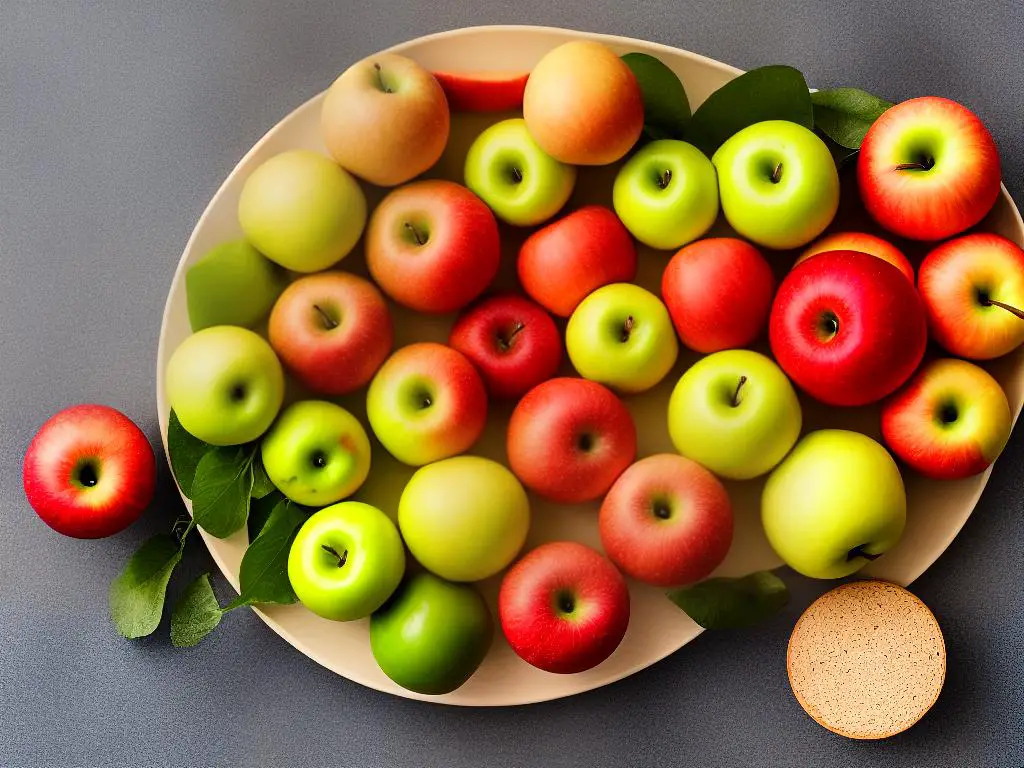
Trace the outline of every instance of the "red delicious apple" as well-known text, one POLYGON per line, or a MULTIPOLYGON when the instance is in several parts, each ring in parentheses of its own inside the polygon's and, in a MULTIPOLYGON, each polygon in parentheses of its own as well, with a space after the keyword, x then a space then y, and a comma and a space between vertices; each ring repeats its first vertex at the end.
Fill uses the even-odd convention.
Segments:
POLYGON ((433 72, 435 77, 444 91, 451 111, 474 112, 487 112, 516 111, 521 109, 529 72, 433 72))
POLYGON ((831 233, 820 237, 804 250, 794 263, 794 267, 808 259, 821 253, 842 250, 856 251, 878 257, 897 267, 913 284, 915 279, 913 267, 905 255, 893 244, 872 234, 861 232, 844 232, 831 233))
POLYGON ((597 382, 574 378, 555 378, 540 384, 525 395, 513 412, 508 426, 507 449, 509 463, 513 471, 527 487, 544 497, 562 503, 579 503, 595 499, 604 494, 635 457, 637 445, 636 429, 627 407, 608 389, 597 382))
POLYGON ((108 406, 84 404, 62 410, 45 422, 30 442, 23 464, 23 484, 29 503, 43 521, 58 533, 77 538, 101 538, 121 531, 136 520, 153 499, 156 479, 156 464, 153 451, 145 435, 127 416, 108 406))
POLYGON ((954 101, 937 97, 921 97, 902 102, 883 113, 868 130, 861 147, 857 164, 857 174, 861 197, 868 212, 885 228, 899 235, 916 240, 940 240, 959 233, 980 222, 993 206, 1000 192, 1000 165, 996 146, 990 133, 974 113, 954 101))
POLYGON ((399 303, 418 311, 428 313, 445 313, 461 309, 483 292, 495 277, 499 265, 500 243, 497 223, 489 207, 467 188, 453 182, 442 180, 425 180, 412 183, 392 191, 376 208, 367 227, 365 252, 370 273, 386 294, 399 303))
POLYGON ((733 238, 712 238, 694 242, 678 251, 669 262, 663 275, 661 293, 680 339, 687 347, 705 354, 726 349, 746 347, 762 334, 765 329, 774 291, 775 283, 771 267, 756 248, 745 241, 733 238))
POLYGON ((607 555, 625 574, 645 583, 666 587, 688 584, 704 579, 721 563, 730 548, 733 532, 733 516, 729 497, 722 483, 709 471, 694 461, 675 454, 658 454, 640 460, 628 468, 614 484, 602 504, 599 516, 599 528, 602 545, 607 555))
POLYGON ((619 645, 627 629, 630 611, 628 589, 624 579, 611 563, 594 550, 576 542, 562 541, 544 544, 533 550, 512 566, 503 578, 499 594, 499 618, 503 632, 513 650, 528 663, 545 671, 566 674, 585 671, 604 661, 619 645))
POLYGON ((342 395, 366 385, 391 351, 393 340, 393 326, 384 298, 372 283, 353 274, 341 272, 326 272, 300 278, 287 287, 274 305, 269 321, 268 335, 271 346, 290 373, 314 392, 330 395, 342 395))
POLYGON ((463 354, 477 367, 490 393, 496 397, 517 398, 556 373, 562 358, 561 336, 552 318, 537 304, 521 296, 503 295, 488 298, 467 310, 456 322, 451 331, 448 344, 463 354))
POLYGON ((551 312, 567 318, 584 298, 598 288, 608 284, 634 281, 637 267, 636 249, 628 231, 613 211, 603 206, 591 205, 579 209, 533 233, 521 246, 517 267, 520 281, 526 293, 551 312))
POLYGON ((894 391, 908 379, 922 359, 927 341, 927 328, 923 306, 913 286, 896 267, 876 257, 852 251, 836 251, 815 256, 793 269, 782 281, 774 301, 769 322, 770 343, 774 357, 793 382, 815 398, 829 405, 854 406, 874 402, 894 391))

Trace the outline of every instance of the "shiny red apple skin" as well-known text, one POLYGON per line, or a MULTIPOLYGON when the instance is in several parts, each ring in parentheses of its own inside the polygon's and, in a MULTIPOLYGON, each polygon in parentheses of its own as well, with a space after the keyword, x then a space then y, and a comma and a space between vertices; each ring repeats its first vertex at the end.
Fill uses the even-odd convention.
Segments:
POLYGON ((793 266, 821 253, 839 250, 847 250, 860 252, 875 256, 884 260, 901 270, 912 284, 915 282, 914 268, 904 253, 893 244, 886 240, 870 233, 844 231, 827 234, 817 239, 800 254, 793 266))
POLYGON ((630 612, 629 592, 625 580, 610 562, 596 551, 577 542, 561 541, 544 544, 530 552, 512 566, 503 579, 499 594, 499 619, 504 634, 513 650, 528 663, 548 672, 570 674, 593 668, 609 657, 619 645, 627 629, 630 612))
POLYGON ((156 480, 156 461, 151 445, 143 432, 125 414, 105 405, 82 404, 60 411, 45 422, 30 442, 23 464, 23 485, 29 503, 41 519, 54 530, 66 536, 85 539, 101 538, 117 533, 135 522, 153 499, 156 480))
POLYGON ((521 110, 525 88, 530 72, 449 72, 445 71, 432 73, 446 94, 450 110, 458 112, 496 112, 521 110))
POLYGON ((782 282, 775 297, 769 321, 769 336, 773 355, 790 379, 808 394, 829 406, 859 406, 877 401, 896 390, 911 376, 923 357, 927 341, 927 328, 923 306, 915 289, 897 268, 874 256, 850 251, 839 251, 817 255, 793 269, 782 282), (831 320, 835 320, 838 330, 833 334, 831 320))
POLYGON ((603 385, 588 380, 575 378, 555 378, 538 385, 521 399, 510 418, 507 437, 507 450, 510 467, 519 479, 531 490, 548 499, 562 503, 581 503, 601 497, 635 458, 637 447, 637 435, 632 416, 619 398, 603 385))

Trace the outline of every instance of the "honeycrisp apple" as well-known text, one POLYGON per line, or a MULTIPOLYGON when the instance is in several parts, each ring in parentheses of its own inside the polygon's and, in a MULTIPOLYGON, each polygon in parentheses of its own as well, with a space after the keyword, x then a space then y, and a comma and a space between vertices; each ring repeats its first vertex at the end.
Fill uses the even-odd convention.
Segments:
POLYGON ((522 107, 524 91, 530 72, 478 71, 461 72, 435 71, 434 76, 445 92, 451 111, 479 112, 497 112, 518 110, 522 107))
POLYGON ((190 324, 193 331, 218 325, 254 326, 266 317, 287 283, 285 272, 263 256, 246 240, 233 240, 214 247, 188 268, 185 276, 187 301, 190 324))
POLYGON ((794 263, 795 266, 815 256, 834 251, 855 251, 875 256, 897 267, 913 284, 915 279, 913 267, 905 255, 895 245, 877 236, 862 232, 844 232, 827 233, 816 240, 804 250, 794 263))

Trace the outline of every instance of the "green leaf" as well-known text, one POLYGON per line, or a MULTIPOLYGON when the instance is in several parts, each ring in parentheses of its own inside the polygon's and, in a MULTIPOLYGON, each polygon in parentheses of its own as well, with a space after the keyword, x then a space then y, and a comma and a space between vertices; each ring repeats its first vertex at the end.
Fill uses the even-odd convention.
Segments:
POLYGON ((253 484, 251 494, 252 499, 262 499, 277 490, 276 487, 270 479, 264 466, 261 453, 258 446, 256 446, 252 461, 253 471, 253 484))
POLYGON ((170 631, 172 644, 177 647, 193 647, 220 624, 222 612, 211 585, 208 572, 200 576, 187 587, 177 602, 172 613, 170 631))
POLYGON ((843 87, 819 91, 810 94, 813 108, 815 126, 836 143, 848 149, 858 149, 870 127, 878 117, 893 105, 889 102, 856 88, 843 87))
POLYGON ((681 138, 691 114, 688 99, 684 88, 678 77, 670 68, 655 57, 642 53, 634 52, 623 55, 622 59, 636 76, 642 95, 644 110, 645 133, 652 139, 681 138))
POLYGON ((726 629, 748 627, 770 618, 785 606, 789 597, 788 590, 784 582, 771 571, 759 571, 740 578, 713 578, 688 587, 671 590, 667 596, 698 624, 707 629, 726 629))
POLYGON ((280 503, 286 499, 278 490, 260 499, 255 498, 251 499, 248 520, 248 535, 250 543, 254 541, 262 530, 274 509, 280 503))
POLYGON ((309 516, 308 510, 287 500, 281 500, 275 507, 259 535, 250 545, 243 556, 239 572, 240 595, 226 606, 225 610, 255 603, 289 604, 297 600, 289 580, 287 570, 288 557, 292 542, 298 529, 309 516))
POLYGON ((197 467, 203 455, 212 447, 195 437, 185 430, 173 409, 169 414, 168 435, 168 450, 172 472, 182 492, 187 498, 191 498, 193 483, 197 467))
POLYGON ((118 633, 127 638, 136 638, 151 634, 158 626, 162 615, 167 585, 174 569, 182 559, 182 545, 170 534, 158 534, 145 542, 131 557, 121 572, 110 585, 108 599, 110 614, 118 633))
POLYGON ((193 488, 193 516, 197 524, 212 535, 221 538, 227 537, 245 525, 249 509, 251 491, 253 484, 252 457, 243 447, 212 449, 204 455, 197 466, 193 488))
POLYGON ((685 138, 710 156, 730 137, 747 126, 767 120, 786 120, 800 124, 812 130, 814 126, 813 108, 805 79, 797 69, 783 65, 771 65, 752 70, 736 78, 712 93, 693 115, 688 125, 685 138))

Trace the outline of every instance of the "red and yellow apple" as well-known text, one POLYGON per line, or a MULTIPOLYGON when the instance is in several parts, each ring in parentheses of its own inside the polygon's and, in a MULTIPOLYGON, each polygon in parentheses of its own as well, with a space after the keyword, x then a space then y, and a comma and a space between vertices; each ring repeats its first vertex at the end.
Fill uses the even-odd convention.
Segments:
POLYGON ((525 88, 530 72, 447 72, 435 71, 433 74, 444 91, 451 110, 459 112, 489 112, 516 111, 522 107, 525 88))
POLYGON ((794 267, 812 257, 824 253, 834 251, 856 251, 881 258, 899 269, 913 284, 915 279, 913 267, 901 250, 887 240, 868 233, 843 231, 831 233, 820 237, 804 250, 794 263, 794 267))

